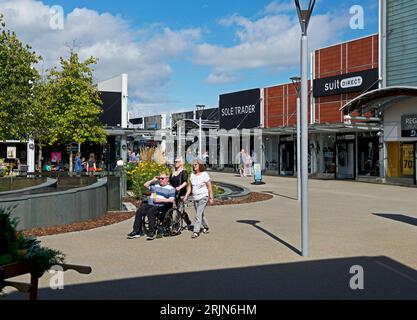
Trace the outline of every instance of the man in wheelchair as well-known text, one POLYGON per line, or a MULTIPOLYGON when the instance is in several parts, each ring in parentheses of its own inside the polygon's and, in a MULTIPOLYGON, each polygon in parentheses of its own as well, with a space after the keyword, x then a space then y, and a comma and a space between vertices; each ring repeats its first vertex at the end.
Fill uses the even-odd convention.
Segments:
POLYGON ((145 183, 144 187, 150 190, 151 194, 147 202, 142 204, 142 206, 137 210, 132 232, 126 236, 129 239, 137 239, 144 235, 142 232, 142 222, 144 217, 148 216, 149 226, 147 240, 155 240, 156 222, 156 218, 163 219, 168 210, 172 208, 175 202, 176 192, 175 188, 169 184, 169 177, 165 172, 161 172, 159 176, 145 183))

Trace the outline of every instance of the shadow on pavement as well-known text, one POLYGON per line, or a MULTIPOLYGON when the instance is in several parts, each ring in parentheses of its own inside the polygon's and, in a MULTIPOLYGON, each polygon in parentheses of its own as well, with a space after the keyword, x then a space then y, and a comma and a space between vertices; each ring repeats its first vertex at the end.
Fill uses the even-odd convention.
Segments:
POLYGON ((261 231, 275 240, 284 245, 291 250, 297 254, 301 256, 302 254, 302 252, 287 242, 281 239, 267 230, 257 225, 261 221, 251 220, 239 220, 238 223, 241 223, 251 225, 257 229, 261 231))
POLYGON ((288 199, 297 201, 298 199, 296 198, 284 195, 282 195, 273 191, 262 191, 263 193, 272 194, 272 195, 288 199))
MULTIPOLYGON (((39 294, 39 299, 67 300, 76 299, 97 300, 95 299, 114 300, 228 300, 234 299, 243 300, 315 299, 417 299, 417 271, 386 257, 380 257, 358 257, 268 265, 249 267, 164 275, 160 275, 66 286, 64 290, 56 291, 49 289, 40 289, 39 294), (364 290, 351 290, 350 285, 352 278, 356 275, 350 273, 352 266, 362 266, 364 273, 364 290)), ((26 299, 26 294, 14 293, 8 296, 6 300, 13 299, 26 299)), ((171 268, 175 269, 175 262, 166 262, 174 264, 171 268)))
POLYGON ((374 213, 375 216, 379 216, 380 217, 397 221, 401 222, 415 226, 417 226, 417 220, 416 218, 400 214, 380 214, 374 213))

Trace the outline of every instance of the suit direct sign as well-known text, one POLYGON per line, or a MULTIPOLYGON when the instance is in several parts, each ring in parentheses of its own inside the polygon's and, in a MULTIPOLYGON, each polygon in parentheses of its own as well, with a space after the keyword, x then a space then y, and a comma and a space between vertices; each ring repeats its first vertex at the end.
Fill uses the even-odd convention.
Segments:
POLYGON ((417 137, 417 114, 412 114, 410 115, 404 115, 403 114, 401 124, 402 122, 402 137, 417 137))
POLYGON ((219 109, 220 115, 220 128, 225 130, 238 129, 247 129, 258 128, 260 125, 260 114, 261 116, 260 107, 260 89, 255 89, 223 95, 220 95, 220 105, 219 109))
POLYGON ((378 88, 378 69, 372 69, 359 72, 352 73, 326 78, 318 79, 314 81, 314 89, 313 91, 314 97, 318 97, 329 96, 346 93, 357 92, 363 92, 373 90, 378 88))

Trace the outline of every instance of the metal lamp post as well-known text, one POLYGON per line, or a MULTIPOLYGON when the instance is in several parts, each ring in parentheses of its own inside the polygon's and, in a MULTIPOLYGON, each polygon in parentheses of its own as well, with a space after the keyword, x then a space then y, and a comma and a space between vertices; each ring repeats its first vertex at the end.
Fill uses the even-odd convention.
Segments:
POLYGON ((196 108, 198 112, 199 110, 199 150, 198 155, 199 159, 202 159, 202 114, 205 108, 205 105, 197 105, 196 108))
POLYGON ((296 107, 297 119, 297 199, 300 203, 301 199, 301 179, 300 175, 301 169, 301 121, 300 102, 301 86, 300 88, 301 81, 301 77, 290 77, 291 81, 292 81, 296 91, 297 97, 296 107))
POLYGON ((307 9, 301 7, 300 0, 294 0, 298 15, 302 31, 301 40, 301 176, 301 204, 302 226, 302 256, 306 258, 309 254, 309 222, 308 199, 308 43, 307 32, 310 20, 315 4, 316 0, 309 0, 307 9))

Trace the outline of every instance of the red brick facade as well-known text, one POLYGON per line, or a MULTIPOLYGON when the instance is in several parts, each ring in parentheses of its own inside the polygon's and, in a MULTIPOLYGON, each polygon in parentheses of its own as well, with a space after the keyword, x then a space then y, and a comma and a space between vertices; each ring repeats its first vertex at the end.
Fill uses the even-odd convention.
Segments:
POLYGON ((282 127, 295 126, 297 121, 296 106, 297 96, 296 91, 294 85, 292 83, 275 86, 276 87, 265 88, 265 128, 282 127))
MULTIPOLYGON (((343 74, 361 71, 378 68, 378 34, 361 39, 351 41, 326 48, 315 51, 315 79, 325 78, 343 74)), ((339 110, 348 102, 362 93, 360 92, 357 93, 343 94, 333 96, 316 98, 315 101, 315 122, 320 124, 331 123, 339 123, 343 122, 343 115, 339 110)))
MULTIPOLYGON (((373 35, 367 37, 332 46, 327 48, 316 50, 314 54, 315 60, 315 79, 325 78, 343 74, 378 68, 378 35, 373 35)), ((265 89, 265 128, 295 126, 296 122, 296 93, 292 84, 285 84, 265 89)), ((356 93, 342 94, 327 97, 315 98, 315 122, 320 124, 333 123, 343 123, 343 114, 339 111, 347 102, 361 94, 361 92, 356 93)))

